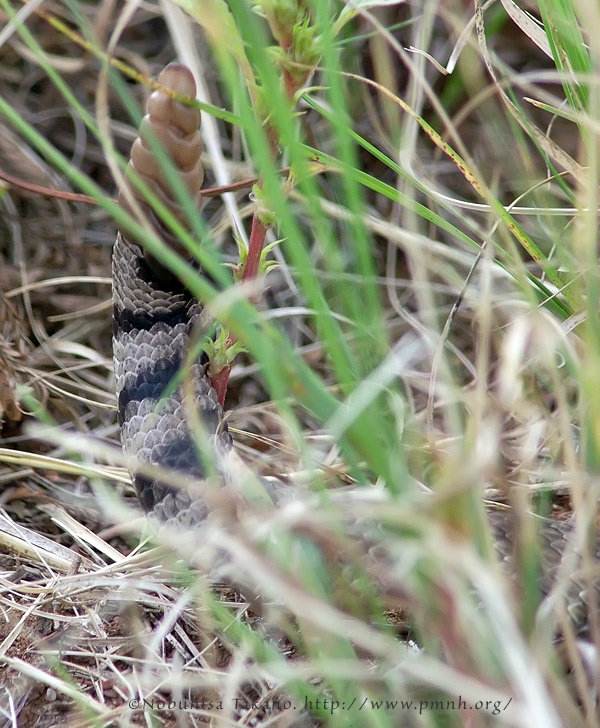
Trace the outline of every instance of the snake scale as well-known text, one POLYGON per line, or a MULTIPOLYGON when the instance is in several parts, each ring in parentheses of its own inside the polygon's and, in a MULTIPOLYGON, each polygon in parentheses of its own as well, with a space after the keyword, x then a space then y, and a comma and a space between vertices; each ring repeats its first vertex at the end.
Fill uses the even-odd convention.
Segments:
MULTIPOLYGON (((118 233, 113 256, 114 362, 122 443, 125 453, 138 463, 132 474, 142 508, 160 520, 185 528, 200 525, 210 512, 210 506, 197 493, 165 483, 146 471, 153 466, 179 474, 185 479, 203 480, 207 474, 190 425, 190 412, 200 419, 206 442, 219 476, 225 483, 229 474, 225 463, 232 452, 232 442, 218 398, 209 378, 207 357, 203 355, 185 369, 185 382, 173 382, 194 345, 207 331, 207 323, 202 306, 158 260, 122 230, 118 233)), ((186 224, 185 214, 170 192, 171 186, 149 143, 149 132, 161 142, 177 169, 192 198, 198 198, 203 179, 199 111, 158 90, 150 96, 138 139, 133 144, 129 165, 157 197, 181 223, 186 224)), ((544 520, 539 528, 542 553, 541 591, 546 594, 550 589, 573 529, 567 523, 544 520)), ((164 242, 182 256, 185 251, 144 200, 144 196, 128 178, 119 195, 119 204, 135 215, 143 214, 164 242)), ((581 562, 577 556, 576 569, 571 572, 566 598, 567 606, 577 630, 585 630, 588 614, 589 581, 576 575, 581 562)), ((172 64, 163 71, 158 80, 161 87, 194 99, 196 90, 192 74, 184 65, 172 64)), ((493 510, 489 515, 493 528, 496 551, 509 562, 513 550, 510 514, 493 510)), ((282 483, 271 487, 271 498, 276 502, 286 486, 282 483)))

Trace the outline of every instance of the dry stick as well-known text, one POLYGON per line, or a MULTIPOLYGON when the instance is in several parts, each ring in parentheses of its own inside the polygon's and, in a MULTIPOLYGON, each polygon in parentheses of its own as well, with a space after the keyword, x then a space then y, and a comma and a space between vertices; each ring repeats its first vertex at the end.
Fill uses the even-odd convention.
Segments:
MULTIPOLYGON (((98 204, 97 200, 90 196, 84 194, 58 190, 26 182, 7 173, 0 168, 0 181, 7 183, 8 186, 24 190, 47 197, 58 198, 69 201, 94 205, 98 204)), ((207 188, 200 191, 200 197, 215 197, 230 192, 248 188, 253 186, 257 181, 258 177, 252 177, 226 185, 207 188)), ((284 168, 280 173, 287 173, 290 168, 284 168)), ((112 198, 114 202, 117 202, 116 198, 112 198)))

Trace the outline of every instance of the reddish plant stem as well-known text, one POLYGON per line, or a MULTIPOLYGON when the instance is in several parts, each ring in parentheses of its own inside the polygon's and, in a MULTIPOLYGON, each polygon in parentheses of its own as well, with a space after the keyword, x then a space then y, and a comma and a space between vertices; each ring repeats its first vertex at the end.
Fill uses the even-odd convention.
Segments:
MULTIPOLYGON (((262 252, 266 236, 267 227, 259 218, 256 211, 253 217, 247 257, 241 278, 242 282, 251 281, 257 277, 260 266, 262 252)), ((212 384, 217 393, 219 404, 224 405, 228 382, 232 367, 232 361, 223 367, 220 371, 210 374, 212 384)), ((292 103, 299 86, 287 69, 283 69, 283 88, 288 98, 292 103)), ((278 141, 275 135, 275 131, 272 127, 267 133, 274 155, 276 154, 278 141)), ((287 53, 290 49, 292 44, 292 36, 280 41, 280 45, 287 53)), ((225 352, 236 342, 236 337, 230 332, 227 338, 225 346, 225 352)), ((259 180, 258 187, 262 186, 259 180)))
POLYGON ((255 279, 258 273, 263 248, 266 236, 267 229, 264 223, 261 222, 256 212, 253 217, 247 257, 242 276, 242 282, 255 279))
POLYGON ((284 70, 283 75, 284 86, 285 92, 290 101, 293 101, 295 93, 298 89, 297 85, 290 73, 286 70, 284 70))
MULTIPOLYGON (((218 400, 221 405, 223 406, 227 390, 228 381, 231 371, 232 363, 227 363, 220 371, 213 375, 211 373, 211 382, 217 394, 218 400)), ((226 346, 227 349, 235 343, 235 338, 230 334, 227 339, 226 346)))
MULTIPOLYGON (((267 228, 265 224, 261 222, 256 211, 253 217, 247 257, 243 272, 241 278, 242 282, 251 281, 255 279, 258 275, 262 252, 266 236, 267 228)), ((231 372, 232 363, 228 363, 219 371, 211 375, 211 382, 217 394, 219 403, 223 405, 225 399, 229 377, 231 372)), ((225 346, 226 352, 236 341, 236 337, 230 332, 227 338, 225 346)))

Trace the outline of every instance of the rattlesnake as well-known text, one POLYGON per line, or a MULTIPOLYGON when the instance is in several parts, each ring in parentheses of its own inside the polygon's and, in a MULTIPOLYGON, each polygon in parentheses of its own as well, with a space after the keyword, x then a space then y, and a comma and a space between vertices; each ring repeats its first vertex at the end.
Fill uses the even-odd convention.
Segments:
MULTIPOLYGON (((184 368, 183 381, 174 384, 174 379, 209 326, 202 306, 158 260, 124 230, 119 231, 113 257, 114 325, 114 362, 122 442, 126 454, 138 462, 132 474, 141 505, 161 522, 169 522, 181 528, 196 527, 205 520, 211 509, 198 493, 167 484, 150 472, 153 465, 182 475, 184 480, 202 481, 207 474, 190 421, 190 411, 200 418, 206 446, 214 465, 216 478, 226 484, 229 477, 228 459, 233 455, 232 440, 208 372, 209 362, 203 354, 184 368)), ((187 224, 184 210, 173 198, 167 177, 152 150, 149 132, 160 141, 176 166, 191 197, 197 200, 203 180, 199 111, 158 90, 150 96, 139 136, 133 144, 129 166, 182 224, 187 224)), ((573 529, 567 523, 543 520, 539 529, 542 548, 542 592, 548 592, 573 529)), ((129 177, 119 195, 120 204, 135 215, 141 212, 172 250, 186 257, 187 253, 174 235, 163 225, 129 177)), ((170 64, 157 79, 161 87, 194 99, 196 87, 191 73, 184 65, 170 64)), ((587 620, 587 581, 573 573, 568 586, 568 607, 578 628, 583 628, 587 620)), ((497 551, 509 561, 513 548, 510 514, 493 510, 490 514, 497 551)), ((363 551, 379 560, 380 570, 386 566, 385 543, 376 543, 376 549, 365 534, 363 551)), ((284 484, 275 483, 266 488, 274 502, 287 493, 284 484)))

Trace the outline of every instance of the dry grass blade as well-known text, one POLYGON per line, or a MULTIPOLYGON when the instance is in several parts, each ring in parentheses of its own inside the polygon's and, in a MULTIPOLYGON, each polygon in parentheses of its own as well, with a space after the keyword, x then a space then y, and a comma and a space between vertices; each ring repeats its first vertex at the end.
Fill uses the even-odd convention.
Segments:
POLYGON ((2 514, 0 521, 0 540, 3 550, 13 552, 29 562, 39 564, 63 573, 71 572, 75 566, 87 569, 91 569, 95 566, 86 559, 82 559, 81 556, 53 541, 22 526, 18 526, 2 514))

